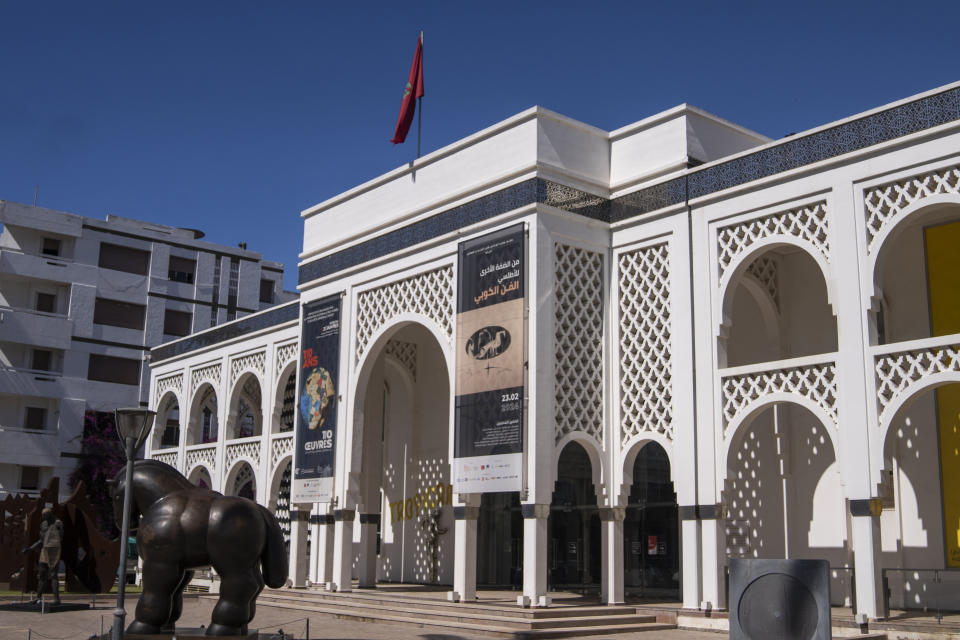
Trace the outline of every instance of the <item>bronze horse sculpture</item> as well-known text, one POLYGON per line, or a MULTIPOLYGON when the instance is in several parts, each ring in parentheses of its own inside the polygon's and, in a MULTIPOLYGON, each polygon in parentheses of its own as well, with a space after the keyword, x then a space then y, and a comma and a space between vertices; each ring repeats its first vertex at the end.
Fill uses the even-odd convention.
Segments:
MULTIPOLYGON (((211 636, 244 635, 255 612, 255 601, 265 584, 273 588, 282 587, 287 578, 287 559, 282 532, 273 514, 253 501, 197 487, 170 465, 155 460, 139 460, 134 462, 130 530, 137 530, 138 551, 143 563, 143 592, 136 608, 135 620, 128 626, 127 633, 151 634, 171 630, 182 613, 182 592, 193 576, 191 569, 210 565, 221 578, 220 598, 212 613, 206 634, 211 636)), ((126 469, 122 469, 110 484, 118 527, 121 523, 126 469)))

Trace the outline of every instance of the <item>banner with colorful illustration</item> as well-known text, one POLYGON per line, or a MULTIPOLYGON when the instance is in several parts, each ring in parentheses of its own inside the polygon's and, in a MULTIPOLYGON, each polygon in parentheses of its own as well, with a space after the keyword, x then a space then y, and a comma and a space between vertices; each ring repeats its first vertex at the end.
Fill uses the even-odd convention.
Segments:
POLYGON ((459 244, 454 465, 454 491, 459 493, 522 491, 524 410, 526 377, 526 310, 525 287, 526 232, 521 224, 459 244))
POLYGON ((333 492, 339 387, 340 331, 341 300, 338 296, 304 304, 302 314, 300 353, 293 474, 291 485, 291 503, 330 502, 333 492))

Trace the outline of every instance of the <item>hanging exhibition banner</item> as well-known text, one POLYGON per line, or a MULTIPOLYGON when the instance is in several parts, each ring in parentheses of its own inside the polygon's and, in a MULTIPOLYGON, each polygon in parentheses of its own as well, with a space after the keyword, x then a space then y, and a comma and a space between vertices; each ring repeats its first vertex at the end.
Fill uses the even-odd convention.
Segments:
POLYGON ((459 244, 454 465, 454 491, 459 493, 522 491, 526 343, 525 328, 525 276, 526 242, 524 225, 521 224, 459 244))
POLYGON ((341 301, 338 296, 305 304, 302 311, 300 371, 297 398, 298 406, 295 436, 295 448, 291 494, 291 503, 330 502, 333 492, 339 385, 340 330, 341 301))

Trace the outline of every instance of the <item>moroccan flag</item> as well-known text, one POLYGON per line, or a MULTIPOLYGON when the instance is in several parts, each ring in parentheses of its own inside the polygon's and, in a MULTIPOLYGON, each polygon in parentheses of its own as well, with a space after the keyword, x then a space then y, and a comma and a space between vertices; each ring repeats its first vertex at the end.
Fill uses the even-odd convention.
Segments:
POLYGON ((394 136, 390 142, 397 144, 404 142, 411 124, 416 106, 416 100, 424 95, 423 71, 422 66, 422 33, 418 40, 415 54, 411 68, 408 81, 405 88, 394 136))

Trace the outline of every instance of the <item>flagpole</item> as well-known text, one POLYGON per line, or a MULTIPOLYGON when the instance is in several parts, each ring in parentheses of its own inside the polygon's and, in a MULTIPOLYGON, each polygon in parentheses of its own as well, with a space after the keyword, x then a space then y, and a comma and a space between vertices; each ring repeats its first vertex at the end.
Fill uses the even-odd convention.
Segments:
MULTIPOLYGON (((421 137, 422 115, 422 95, 418 99, 418 138, 417 159, 419 159, 421 155, 421 137)), ((421 69, 422 67, 422 63, 423 32, 422 29, 420 34, 421 56, 421 69)))

